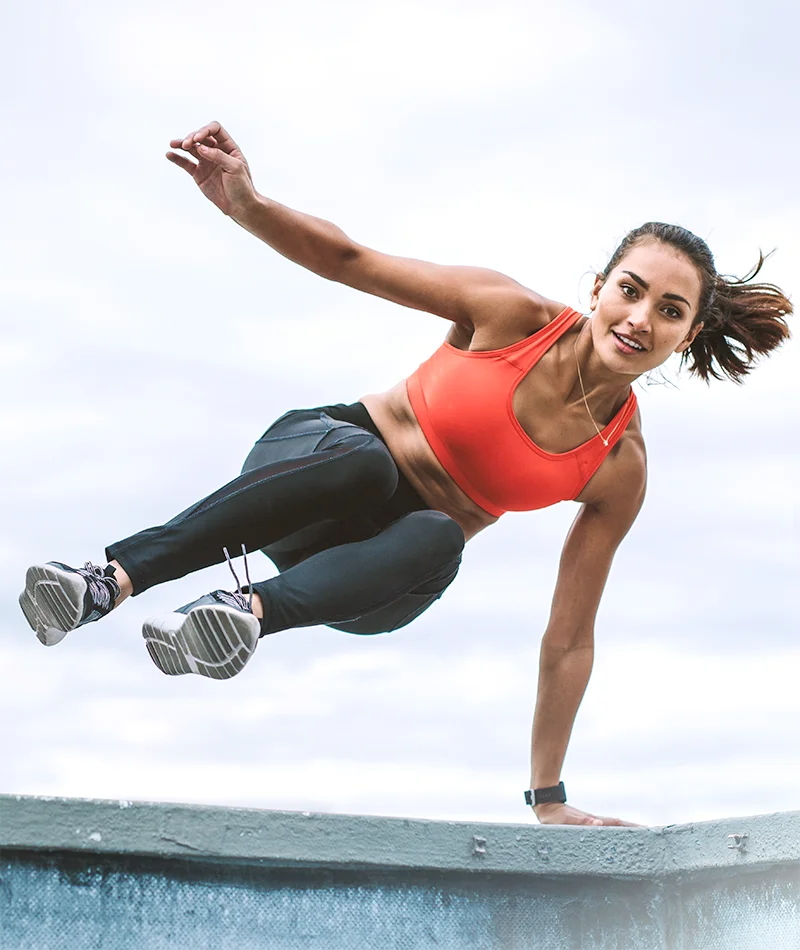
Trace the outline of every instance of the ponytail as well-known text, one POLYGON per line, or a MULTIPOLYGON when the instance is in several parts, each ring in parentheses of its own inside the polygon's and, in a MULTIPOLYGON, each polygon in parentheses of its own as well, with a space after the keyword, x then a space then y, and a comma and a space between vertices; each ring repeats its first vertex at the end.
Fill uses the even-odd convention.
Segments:
POLYGON ((792 304, 777 286, 767 283, 749 283, 757 276, 767 258, 759 251, 759 261, 747 276, 740 280, 734 277, 716 274, 709 302, 699 316, 704 325, 688 349, 682 355, 681 365, 687 365, 689 372, 709 382, 711 377, 721 379, 725 376, 738 383, 752 370, 758 358, 774 350, 791 335, 785 317, 793 311, 792 304))

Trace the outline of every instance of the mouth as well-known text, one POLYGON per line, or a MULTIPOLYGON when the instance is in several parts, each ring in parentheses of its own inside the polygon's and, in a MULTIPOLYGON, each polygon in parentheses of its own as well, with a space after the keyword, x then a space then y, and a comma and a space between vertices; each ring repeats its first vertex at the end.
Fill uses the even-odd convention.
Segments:
POLYGON ((646 352, 646 347, 639 343, 632 338, 612 330, 611 332, 615 339, 616 345, 618 350, 628 355, 637 354, 642 352, 646 352))

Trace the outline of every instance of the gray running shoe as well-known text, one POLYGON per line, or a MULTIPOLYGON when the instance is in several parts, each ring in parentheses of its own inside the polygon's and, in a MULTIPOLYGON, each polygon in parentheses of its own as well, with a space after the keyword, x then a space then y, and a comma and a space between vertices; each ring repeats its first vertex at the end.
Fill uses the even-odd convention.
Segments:
POLYGON ((48 562, 44 564, 32 566, 27 570, 25 588, 19 598, 19 604, 29 624, 44 645, 51 646, 61 641, 67 633, 87 623, 100 619, 112 610, 120 593, 120 587, 113 575, 114 569, 110 567, 103 569, 89 562, 77 569, 59 562, 48 562))
MULTIPOLYGON (((169 675, 194 673, 214 679, 227 679, 240 672, 255 651, 260 633, 260 621, 252 613, 252 593, 247 597, 242 591, 226 548, 222 548, 237 582, 237 592, 218 590, 211 592, 165 616, 148 620, 144 623, 142 633, 151 657, 161 671, 169 675)), ((245 558, 245 567, 248 583, 250 579, 245 558)))

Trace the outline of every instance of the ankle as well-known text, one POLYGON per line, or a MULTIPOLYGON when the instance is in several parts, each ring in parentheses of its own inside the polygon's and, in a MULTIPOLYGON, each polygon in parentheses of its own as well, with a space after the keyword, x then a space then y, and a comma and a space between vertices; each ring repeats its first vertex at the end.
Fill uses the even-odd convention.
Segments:
POLYGON ((262 599, 257 593, 253 592, 252 595, 252 612, 257 619, 262 620, 264 616, 264 612, 262 599))
POLYGON ((111 560, 108 565, 114 569, 113 577, 120 589, 120 594, 115 599, 114 607, 119 606, 126 598, 132 594, 133 590, 132 582, 129 576, 122 567, 117 560, 111 560))

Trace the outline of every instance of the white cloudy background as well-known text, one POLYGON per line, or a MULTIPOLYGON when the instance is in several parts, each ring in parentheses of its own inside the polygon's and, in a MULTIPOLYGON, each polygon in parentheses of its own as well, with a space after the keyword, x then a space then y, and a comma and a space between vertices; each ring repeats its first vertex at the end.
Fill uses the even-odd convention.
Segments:
MULTIPOLYGON (((164 156, 169 140, 218 117, 244 148, 260 192, 337 223, 356 240, 382 250, 441 262, 489 265, 585 311, 590 278, 629 228, 651 219, 679 222, 709 240, 721 271, 742 274, 763 249, 779 248, 763 273, 797 298, 800 275, 800 85, 796 52, 800 13, 786 0, 742 8, 719 2, 552 4, 536 0, 389 2, 139 2, 63 4, 33 0, 5 11, 0 324, 2 483, 0 521, 3 771, 0 792, 177 801, 441 818, 532 821, 523 803, 539 641, 545 625, 560 545, 576 506, 507 517, 469 544, 457 582, 423 618, 396 634, 364 639, 321 628, 285 632, 261 642, 251 665, 231 682, 164 677, 150 663, 139 632, 143 619, 231 581, 224 565, 155 589, 49 650, 40 646, 15 603, 29 562, 101 560, 105 544, 167 518, 236 475, 252 443, 276 416, 290 408, 356 399, 405 377, 443 339, 444 322, 323 281, 284 260, 222 216, 164 156)), ((598 621, 595 670, 575 728, 563 775, 576 806, 655 825, 800 807, 798 586, 800 343, 795 339, 742 386, 689 382, 638 389, 652 467, 648 501, 616 561, 598 621)), ((261 554, 250 559, 255 576, 273 569, 261 554)))

